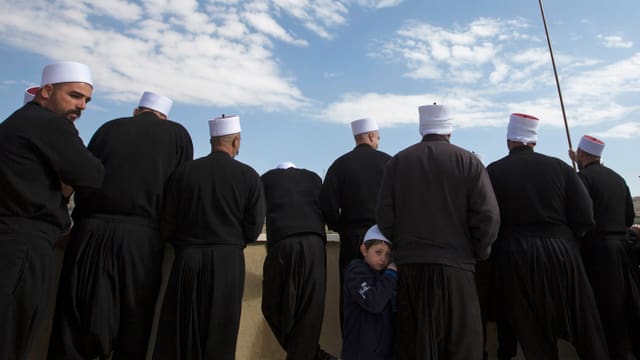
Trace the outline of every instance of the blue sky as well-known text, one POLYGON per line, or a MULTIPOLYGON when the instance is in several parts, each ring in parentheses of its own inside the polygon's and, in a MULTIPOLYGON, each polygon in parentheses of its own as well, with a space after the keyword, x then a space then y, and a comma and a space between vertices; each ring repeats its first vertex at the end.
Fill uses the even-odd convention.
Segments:
MULTIPOLYGON (((116 117, 129 116, 144 90, 159 92, 176 101, 169 118, 182 123, 191 134, 197 158, 210 152, 207 120, 227 113, 240 115, 244 136, 239 159, 262 173, 285 160, 323 175, 334 159, 354 146, 349 121, 365 117, 375 118, 381 126, 381 150, 393 154, 418 141, 418 106, 435 102, 450 105, 457 117, 451 142, 483 155, 485 165, 506 155, 505 132, 510 112, 524 112, 541 118, 537 151, 567 160, 567 143, 554 77, 537 0, 339 0, 246 0, 172 0, 58 0, 21 2, 0 0, 0 117, 5 118, 21 105, 25 87, 39 83, 42 67, 51 61, 72 60, 86 63, 92 68, 95 86, 93 100, 76 125, 86 143, 101 124, 116 117)), ((634 196, 640 195, 640 164, 637 153, 640 130, 640 36, 637 23, 640 7, 638 0, 547 0, 544 4, 574 149, 583 134, 592 134, 605 140, 604 162, 624 177, 634 196)))

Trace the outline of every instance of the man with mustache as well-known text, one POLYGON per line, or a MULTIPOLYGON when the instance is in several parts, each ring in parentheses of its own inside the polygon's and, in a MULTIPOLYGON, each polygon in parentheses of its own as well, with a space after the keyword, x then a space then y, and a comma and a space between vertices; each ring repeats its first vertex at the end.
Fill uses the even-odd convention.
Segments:
POLYGON ((26 359, 48 302, 54 280, 54 260, 52 248, 61 233, 67 230, 70 224, 65 198, 61 191, 61 182, 77 188, 94 188, 101 185, 104 172, 103 164, 86 149, 73 123, 79 117, 91 98, 93 88, 90 69, 86 65, 73 62, 61 62, 48 65, 43 70, 41 86, 34 99, 16 111, 0 124, 0 243, 2 247, 0 251, 0 359, 26 359))

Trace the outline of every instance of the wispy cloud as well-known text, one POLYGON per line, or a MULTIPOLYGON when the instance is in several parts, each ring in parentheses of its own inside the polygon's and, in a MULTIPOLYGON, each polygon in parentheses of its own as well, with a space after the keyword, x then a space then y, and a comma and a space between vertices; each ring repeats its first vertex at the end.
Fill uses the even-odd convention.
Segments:
POLYGON ((607 36, 600 34, 596 37, 602 41, 602 45, 608 48, 630 48, 634 45, 632 41, 626 41, 620 36, 614 35, 607 36))
POLYGON ((609 129, 602 132, 597 132, 593 134, 596 136, 601 137, 605 139, 620 138, 628 139, 633 138, 637 138, 640 134, 640 123, 634 122, 628 122, 619 124, 609 129))
POLYGON ((395 38, 384 42, 381 47, 383 51, 370 55, 375 58, 380 57, 389 61, 404 62, 408 70, 405 74, 408 78, 435 80, 450 83, 473 84, 488 75, 492 82, 503 82, 516 81, 520 78, 532 79, 528 73, 524 73, 518 69, 532 70, 545 63, 538 50, 535 56, 526 56, 516 50, 512 44, 525 42, 539 44, 539 40, 527 34, 528 23, 523 19, 506 20, 487 18, 480 18, 464 26, 455 25, 450 29, 422 22, 410 21, 396 32, 395 38))
POLYGON ((355 0, 356 3, 362 6, 367 7, 379 9, 387 7, 393 7, 398 5, 404 1, 402 0, 355 0))
MULTIPOLYGON (((407 69, 406 76, 424 82, 437 91, 421 94, 390 94, 374 93, 350 94, 330 105, 322 116, 326 119, 344 122, 370 114, 376 114, 383 126, 417 122, 417 106, 435 101, 452 106, 457 115, 456 127, 489 126, 505 126, 510 112, 526 112, 540 117, 544 126, 563 127, 564 123, 547 48, 541 40, 529 34, 529 26, 524 19, 507 20, 482 18, 465 25, 456 25, 446 28, 420 22, 411 21, 397 31, 394 38, 385 42, 382 54, 371 54, 373 58, 398 62, 407 69)), ((640 110, 640 106, 622 100, 640 92, 640 53, 608 64, 598 59, 582 56, 578 57, 562 52, 556 54, 569 126, 588 126, 604 122, 616 122, 640 110)))
MULTIPOLYGON (((124 101, 136 100, 142 90, 154 90, 167 95, 180 102, 205 105, 230 106, 259 106, 265 109, 295 109, 307 106, 310 102, 296 85, 296 80, 290 73, 283 71, 282 65, 274 52, 275 42, 304 47, 309 45, 309 40, 296 33, 295 29, 304 30, 303 35, 329 39, 337 28, 346 22, 350 7, 355 4, 348 1, 318 0, 299 1, 295 0, 211 0, 204 2, 193 0, 144 0, 133 2, 122 0, 63 0, 19 2, 0 0, 0 42, 55 60, 75 60, 89 64, 93 70, 96 89, 102 97, 124 101)), ((390 6, 398 1, 370 1, 359 6, 390 6)))

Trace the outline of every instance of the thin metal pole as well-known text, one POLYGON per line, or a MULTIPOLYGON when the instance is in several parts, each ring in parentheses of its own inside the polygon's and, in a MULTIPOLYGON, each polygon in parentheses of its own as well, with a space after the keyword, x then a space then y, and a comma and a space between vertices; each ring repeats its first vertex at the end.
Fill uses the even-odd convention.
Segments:
MULTIPOLYGON (((545 17, 542 0, 538 0, 543 22, 547 41, 552 63, 555 79, 561 107, 564 123, 567 139, 570 151, 573 151, 566 114, 562 95, 558 76, 551 43, 547 27, 546 19, 545 17)), ((572 165, 575 171, 576 169, 576 165, 574 160, 572 158, 572 165)))

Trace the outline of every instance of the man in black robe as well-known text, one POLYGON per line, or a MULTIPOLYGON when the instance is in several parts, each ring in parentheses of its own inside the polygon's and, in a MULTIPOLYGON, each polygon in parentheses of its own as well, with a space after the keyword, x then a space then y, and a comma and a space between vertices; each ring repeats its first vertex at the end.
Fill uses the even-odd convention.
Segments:
POLYGON ((62 62, 48 65, 44 68, 41 86, 33 101, 28 102, 0 124, 0 242, 2 246, 0 253, 0 359, 27 359, 35 333, 39 330, 43 314, 50 301, 51 290, 54 282, 54 258, 52 247, 62 232, 66 232, 70 225, 66 199, 61 192, 61 181, 78 189, 100 186, 104 173, 103 165, 85 147, 73 123, 81 114, 90 100, 93 91, 90 69, 85 65, 72 62, 62 62))
POLYGON ((158 223, 165 183, 169 176, 179 166, 193 158, 193 148, 190 136, 182 125, 167 119, 173 102, 168 97, 145 91, 132 117, 120 118, 107 122, 96 131, 88 145, 89 150, 103 162, 106 172, 102 187, 94 191, 76 191, 73 216, 75 223, 66 251, 59 284, 55 317, 49 349, 49 358, 87 358, 106 357, 113 352, 112 359, 145 359, 155 304, 161 281, 161 267, 165 246, 159 237, 158 223))
POLYGON ((399 152, 388 163, 379 196, 377 216, 377 224, 383 234, 394 244, 393 257, 398 269, 398 308, 396 334, 396 359, 482 359, 483 337, 480 308, 474 274, 475 262, 488 257, 499 228, 499 209, 486 171, 480 160, 470 152, 451 144, 449 140, 452 129, 452 116, 447 106, 435 105, 420 106, 420 132, 423 136, 422 141, 399 152))
POLYGON ((340 239, 339 269, 340 285, 340 322, 342 327, 343 315, 342 307, 344 270, 351 260, 362 257, 359 247, 367 230, 375 224, 377 194, 379 190, 386 165, 391 157, 378 149, 380 137, 377 123, 374 119, 364 118, 350 122, 356 146, 353 150, 341 156, 332 163, 325 176, 320 195, 320 205, 328 228, 339 233, 340 239))
POLYGON ((153 358, 177 360, 220 359, 234 359, 241 311, 245 271, 244 255, 243 250, 247 244, 256 240, 263 226, 265 217, 265 201, 260 177, 251 167, 235 160, 240 147, 240 124, 238 116, 226 117, 209 120, 212 150, 209 155, 188 163, 176 171, 168 183, 163 211, 162 234, 175 248, 175 257, 161 311, 157 336, 153 358))
POLYGON ((608 359, 608 353, 594 297, 581 260, 576 236, 582 235, 594 225, 591 200, 587 191, 572 168, 561 160, 534 152, 537 136, 538 118, 523 114, 511 114, 507 134, 509 155, 489 165, 487 169, 500 207, 501 229, 493 250, 496 271, 496 290, 503 303, 499 305, 507 326, 514 329, 526 357, 534 359, 557 359, 557 338, 564 338, 572 343, 581 359, 608 359))
POLYGON ((596 227, 589 230, 583 238, 581 251, 585 268, 593 289, 610 355, 611 360, 627 359, 626 336, 628 332, 636 357, 640 359, 640 298, 633 297, 634 287, 638 286, 638 267, 633 265, 629 255, 628 230, 633 223, 635 216, 632 197, 625 181, 621 176, 601 163, 601 154, 604 148, 604 142, 591 136, 585 135, 581 139, 576 153, 570 152, 570 157, 576 161, 580 170, 579 175, 592 199, 596 227))
POLYGON ((263 273, 262 312, 280 345, 287 353, 287 359, 294 360, 335 359, 319 348, 319 341, 323 320, 326 285, 326 237, 323 218, 318 202, 322 181, 318 175, 308 170, 296 168, 294 164, 286 162, 279 165, 277 169, 270 170, 261 176, 266 202, 267 255, 265 259, 263 273))

